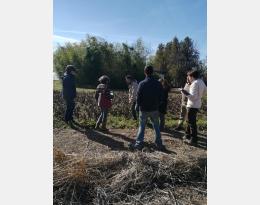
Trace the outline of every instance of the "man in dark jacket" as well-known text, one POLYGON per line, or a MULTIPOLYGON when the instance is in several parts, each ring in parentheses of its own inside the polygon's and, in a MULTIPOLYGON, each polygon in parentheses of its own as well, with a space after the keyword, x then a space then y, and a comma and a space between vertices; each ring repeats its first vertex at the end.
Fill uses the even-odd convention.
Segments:
POLYGON ((159 106, 162 100, 162 95, 163 89, 161 83, 152 77, 153 71, 153 67, 151 66, 146 66, 144 70, 144 71, 146 78, 142 81, 139 84, 137 92, 137 103, 136 108, 138 112, 139 110, 139 130, 137 136, 137 138, 135 144, 131 146, 132 148, 141 150, 143 147, 144 136, 145 126, 148 118, 150 118, 154 129, 156 138, 155 139, 155 145, 156 143, 158 149, 160 150, 164 150, 165 148, 162 143, 159 125, 159 111, 158 113, 159 106))
POLYGON ((65 118, 65 122, 71 124, 73 120, 73 113, 75 106, 75 104, 74 100, 76 96, 76 92, 75 77, 76 71, 74 66, 72 65, 67 65, 66 67, 66 71, 63 77, 62 82, 63 89, 62 90, 62 94, 64 101, 65 99, 66 107, 65 118))

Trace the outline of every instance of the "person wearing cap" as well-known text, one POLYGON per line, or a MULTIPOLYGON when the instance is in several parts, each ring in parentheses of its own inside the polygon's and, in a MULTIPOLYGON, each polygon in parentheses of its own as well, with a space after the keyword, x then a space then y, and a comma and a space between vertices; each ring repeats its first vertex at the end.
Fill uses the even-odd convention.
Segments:
POLYGON ((193 69, 194 70, 189 71, 187 74, 188 79, 191 84, 188 92, 183 89, 181 92, 188 98, 187 105, 187 120, 186 118, 187 123, 186 132, 184 137, 184 141, 192 145, 196 145, 198 140, 197 137, 197 123, 196 125, 197 118, 197 114, 199 110, 201 107, 201 99, 204 94, 206 91, 206 86, 203 80, 199 79, 199 73, 198 71, 193 69))
POLYGON ((137 120, 137 116, 135 108, 136 104, 136 100, 138 84, 136 80, 131 75, 127 75, 125 78, 127 85, 128 83, 129 93, 128 91, 129 99, 129 103, 131 108, 130 108, 132 116, 134 120, 137 120))
POLYGON ((71 124, 73 121, 73 113, 75 106, 76 91, 76 87, 75 80, 76 70, 74 66, 72 65, 67 65, 66 68, 66 70, 62 79, 62 94, 63 98, 65 101, 66 105, 66 109, 64 118, 65 122, 71 124))
POLYGON ((95 95, 95 98, 99 107, 100 107, 101 112, 96 123, 95 128, 95 129, 99 129, 101 123, 101 130, 105 131, 109 130, 106 127, 108 111, 112 106, 113 93, 109 88, 109 84, 110 80, 108 76, 104 75, 97 80, 101 83, 97 86, 97 87, 95 95))
POLYGON ((151 121, 155 132, 155 143, 158 149, 161 150, 165 150, 165 147, 163 146, 159 125, 159 105, 161 104, 162 98, 163 89, 161 83, 157 80, 153 78, 153 67, 151 66, 146 66, 144 70, 144 73, 146 77, 144 80, 139 83, 137 91, 137 99, 136 110, 139 111, 139 129, 137 135, 136 140, 134 144, 130 144, 130 149, 135 149, 142 150, 144 142, 144 133, 147 120, 148 120, 149 117, 151 121))

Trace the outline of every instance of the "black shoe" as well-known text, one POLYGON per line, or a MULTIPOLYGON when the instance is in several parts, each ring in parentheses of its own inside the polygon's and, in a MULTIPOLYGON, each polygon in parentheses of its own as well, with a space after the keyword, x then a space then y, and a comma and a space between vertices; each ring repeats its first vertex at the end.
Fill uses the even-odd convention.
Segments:
POLYGON ((173 130, 178 131, 184 130, 184 128, 182 126, 178 126, 173 130))
POLYGON ((129 149, 132 150, 140 150, 141 151, 142 150, 144 146, 142 144, 138 144, 130 143, 129 145, 129 149))
POLYGON ((160 151, 166 151, 167 150, 165 146, 163 145, 156 145, 156 149, 160 151))
POLYGON ((94 129, 99 130, 101 128, 99 127, 100 125, 96 123, 94 129))
POLYGON ((165 129, 164 127, 160 127, 160 131, 162 132, 166 130, 165 129))
POLYGON ((183 141, 189 141, 190 140, 190 136, 188 135, 184 135, 186 136, 183 136, 182 140, 183 138, 183 141))
POLYGON ((197 139, 195 139, 191 137, 189 140, 186 140, 186 143, 192 146, 196 146, 197 144, 197 139))
POLYGON ((72 120, 68 120, 70 121, 67 121, 67 124, 71 127, 73 127, 73 123, 72 120))
POLYGON ((109 129, 105 127, 101 127, 100 130, 104 132, 108 132, 109 130, 109 129))

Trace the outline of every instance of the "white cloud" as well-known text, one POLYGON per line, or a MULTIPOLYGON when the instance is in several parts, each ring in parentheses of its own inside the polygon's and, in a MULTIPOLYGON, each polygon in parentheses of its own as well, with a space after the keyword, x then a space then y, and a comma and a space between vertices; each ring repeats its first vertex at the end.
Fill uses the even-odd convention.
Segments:
POLYGON ((63 33, 67 33, 78 34, 86 34, 86 32, 73 30, 55 30, 55 32, 63 33))
POLYGON ((56 35, 52 36, 55 37, 53 39, 53 43, 58 44, 56 43, 63 44, 67 42, 79 42, 79 40, 75 39, 62 36, 56 35))
POLYGON ((75 43, 76 42, 80 42, 79 40, 75 39, 62 36, 57 35, 53 35, 53 51, 55 51, 58 45, 59 43, 59 45, 63 45, 67 42, 75 43))

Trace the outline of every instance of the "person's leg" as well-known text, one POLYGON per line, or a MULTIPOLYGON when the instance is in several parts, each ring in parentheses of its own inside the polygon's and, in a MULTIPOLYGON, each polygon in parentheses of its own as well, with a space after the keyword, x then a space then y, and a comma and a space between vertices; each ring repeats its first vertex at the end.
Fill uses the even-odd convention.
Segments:
POLYGON ((66 100, 65 103, 66 101, 66 105, 65 118, 65 122, 68 122, 72 120, 73 111, 74 107, 74 103, 73 100, 66 100))
POLYGON ((98 129, 102 121, 103 115, 103 109, 101 108, 100 107, 101 111, 100 116, 99 116, 97 121, 96 124, 95 128, 97 129, 97 127, 98 129))
POLYGON ((194 108, 191 108, 189 119, 188 124, 189 122, 190 128, 191 142, 193 143, 197 143, 197 126, 196 122, 198 109, 194 108))
POLYGON ((189 121, 191 120, 189 120, 191 116, 191 108, 187 108, 186 111, 187 109, 186 116, 186 125, 187 123, 185 131, 185 135, 184 139, 190 139, 191 137, 191 132, 190 125, 189 121))
POLYGON ((157 111, 153 111, 155 112, 150 112, 149 115, 150 118, 155 132, 155 142, 157 145, 158 146, 162 146, 162 142, 161 137, 159 120, 159 112, 157 111))
POLYGON ((181 129, 183 126, 184 120, 185 122, 186 110, 186 106, 185 105, 181 105, 181 112, 179 118, 178 124, 177 128, 181 129))
POLYGON ((68 120, 69 116, 68 118, 69 112, 69 104, 67 100, 65 100, 66 108, 65 112, 64 119, 66 123, 70 120, 68 120))
POLYGON ((102 121, 102 129, 106 129, 107 117, 108 113, 108 109, 107 108, 103 108, 103 112, 102 121))
POLYGON ((75 104, 74 100, 72 100, 70 105, 70 109, 69 116, 70 121, 73 121, 73 113, 75 108, 75 104))
POLYGON ((137 116, 135 108, 136 104, 136 102, 133 102, 131 106, 131 113, 134 120, 137 120, 137 116))
POLYGON ((139 114, 139 129, 137 135, 135 146, 143 146, 144 137, 145 127, 147 119, 147 115, 146 112, 144 112, 140 111, 139 114))
POLYGON ((165 124, 165 114, 161 113, 160 114, 160 129, 161 131, 164 130, 165 124))

